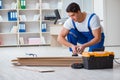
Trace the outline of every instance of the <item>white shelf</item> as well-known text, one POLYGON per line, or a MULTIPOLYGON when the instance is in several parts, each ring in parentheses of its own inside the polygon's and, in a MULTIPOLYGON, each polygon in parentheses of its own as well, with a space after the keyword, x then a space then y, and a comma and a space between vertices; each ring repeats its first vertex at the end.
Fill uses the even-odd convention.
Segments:
POLYGON ((0 35, 19 35, 16 33, 8 32, 10 33, 0 33, 0 35))
MULTIPOLYGON (((42 11, 53 11, 58 8, 53 8, 51 9, 42 9, 42 11)), ((59 9, 57 10, 61 10, 63 9, 59 9)))
POLYGON ((42 20, 42 22, 54 22, 56 20, 42 20))
MULTIPOLYGON (((20 0, 1 0, 3 1, 2 5, 3 3, 3 9, 0 9, 0 15, 2 18, 2 20, 0 22, 0 43, 3 43, 0 46, 32 46, 36 45, 41 46, 50 45, 51 40, 50 33, 50 24, 53 24, 54 22, 54 20, 43 20, 43 17, 48 15, 49 16, 54 14, 54 10, 57 9, 58 5, 57 3, 60 2, 62 2, 62 0, 50 0, 52 1, 46 0, 25 0, 26 2, 26 7, 25 9, 21 9, 20 5, 19 7, 20 0), (45 39, 45 44, 40 44, 42 43, 36 44, 29 44, 28 40, 31 38, 38 38, 42 39, 42 37, 44 37, 43 42, 45 39), (16 11, 17 13, 17 21, 9 21, 8 18, 8 12, 11 11, 16 11), (19 32, 20 24, 23 23, 25 24, 25 30, 27 31, 23 32, 19 32), (43 22, 46 23, 47 27, 46 25, 46 32, 42 32, 42 24, 43 22), (43 10, 42 5, 44 3, 48 3, 50 6, 48 10, 48 8, 44 8, 43 10), (16 3, 17 5, 15 9, 15 5, 13 9, 12 3, 16 3), (22 39, 23 37, 23 40, 24 44, 20 43, 20 39, 22 39), (15 33, 14 31, 14 26, 16 31, 15 33), (13 32, 10 31, 13 29, 13 32), (37 15, 38 17, 34 16, 37 15), (22 19, 21 17, 22 15, 22 19), (54 4, 55 3, 57 4, 54 4)), ((59 9, 60 11, 62 10, 60 9, 59 9)))
POLYGON ((7 47, 16 46, 20 46, 17 44, 8 44, 10 45, 6 44, 4 45, 0 45, 0 47, 7 47))
POLYGON ((0 11, 8 11, 13 10, 13 11, 18 9, 0 9, 0 11))
POLYGON ((19 46, 50 46, 50 43, 46 43, 48 44, 21 44, 23 45, 20 44, 19 46))
POLYGON ((19 11, 39 11, 41 9, 19 9, 19 11))
POLYGON ((34 34, 40 34, 40 32, 19 32, 20 35, 29 34, 27 35, 34 34))
POLYGON ((16 23, 18 21, 0 21, 0 23, 16 23))
POLYGON ((50 32, 42 32, 42 34, 50 34, 50 32))
POLYGON ((31 23, 32 21, 32 23, 36 22, 40 22, 41 21, 36 21, 32 20, 30 21, 18 21, 21 22, 31 23))

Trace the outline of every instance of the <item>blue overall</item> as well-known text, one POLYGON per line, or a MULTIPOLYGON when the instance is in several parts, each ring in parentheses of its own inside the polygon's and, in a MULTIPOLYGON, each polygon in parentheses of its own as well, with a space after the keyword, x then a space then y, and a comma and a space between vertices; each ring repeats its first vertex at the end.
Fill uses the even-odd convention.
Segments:
MULTIPOLYGON (((77 45, 77 43, 83 44, 88 42, 94 38, 93 33, 92 35, 92 31, 90 27, 90 22, 91 18, 96 14, 93 13, 90 17, 88 21, 88 26, 89 32, 79 32, 76 27, 75 23, 72 19, 72 21, 74 28, 70 29, 69 34, 67 36, 68 42, 73 43, 71 44, 77 45)), ((104 33, 101 33, 101 41, 100 42, 89 47, 89 52, 93 51, 95 49, 100 49, 104 48, 104 37, 105 39, 104 33)), ((71 47, 70 49, 69 47, 70 51, 72 51, 71 47)))

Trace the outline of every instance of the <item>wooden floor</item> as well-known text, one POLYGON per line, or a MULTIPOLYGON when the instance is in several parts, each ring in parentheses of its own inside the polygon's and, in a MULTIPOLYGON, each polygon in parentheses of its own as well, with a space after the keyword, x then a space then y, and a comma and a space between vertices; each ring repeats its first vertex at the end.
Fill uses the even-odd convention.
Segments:
MULTIPOLYGON (((114 68, 112 69, 104 69, 96 70, 78 69, 73 69, 70 67, 34 67, 18 66, 16 67, 11 64, 11 60, 16 58, 17 57, 29 56, 24 53, 34 53, 41 57, 43 56, 47 57, 48 56, 71 56, 71 55, 67 48, 63 48, 47 47, 43 47, 37 46, 39 47, 8 47, 0 48, 0 80, 120 80, 120 64, 118 64, 114 63, 114 68), (43 70, 53 70, 56 72, 41 73, 36 71, 41 71, 43 70)), ((120 47, 110 47, 106 48, 107 51, 111 51, 115 52, 115 57, 120 57, 120 47)))

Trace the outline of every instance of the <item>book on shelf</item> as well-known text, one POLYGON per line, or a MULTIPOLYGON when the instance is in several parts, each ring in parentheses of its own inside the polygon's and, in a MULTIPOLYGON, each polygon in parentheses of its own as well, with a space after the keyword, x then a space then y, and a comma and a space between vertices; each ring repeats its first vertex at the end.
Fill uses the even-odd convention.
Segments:
POLYGON ((20 8, 22 9, 26 9, 26 0, 20 0, 20 8))
POLYGON ((0 45, 2 45, 2 40, 0 40, 0 45))
POLYGON ((39 3, 36 3, 35 9, 39 9, 40 7, 39 3))
POLYGON ((45 39, 42 35, 41 38, 41 44, 46 44, 45 39))
POLYGON ((28 44, 33 44, 31 45, 38 44, 46 44, 44 37, 43 36, 39 38, 29 38, 28 40, 28 44))
POLYGON ((13 2, 11 4, 11 9, 17 9, 17 3, 13 2))
POLYGON ((39 44, 41 43, 41 39, 39 38, 29 38, 28 40, 28 44, 32 45, 39 44))
POLYGON ((0 16, 0 21, 3 21, 3 19, 1 15, 0 16))
POLYGON ((26 21, 27 19, 26 20, 26 15, 19 15, 20 21, 26 21))
POLYGON ((40 16, 39 13, 38 15, 34 15, 33 21, 38 21, 40 16))
POLYGON ((23 45, 24 45, 24 39, 25 38, 21 37, 19 39, 20 44, 23 45))
POLYGON ((8 20, 11 21, 17 21, 17 11, 9 11, 8 14, 8 20))
POLYGON ((26 32, 25 23, 24 22, 20 22, 19 25, 19 32, 26 32))
POLYGON ((50 7, 49 3, 42 3, 42 9, 50 9, 50 7))
POLYGON ((4 1, 0 0, 0 9, 2 9, 2 2, 4 1))
POLYGON ((41 27, 42 31, 42 32, 46 32, 47 30, 46 29, 46 25, 47 27, 46 23, 43 22, 41 27))
POLYGON ((3 44, 4 40, 3 42, 2 38, 0 38, 0 45, 4 45, 3 44))
POLYGON ((17 33, 18 31, 18 27, 16 26, 12 26, 11 30, 9 31, 12 33, 17 33))

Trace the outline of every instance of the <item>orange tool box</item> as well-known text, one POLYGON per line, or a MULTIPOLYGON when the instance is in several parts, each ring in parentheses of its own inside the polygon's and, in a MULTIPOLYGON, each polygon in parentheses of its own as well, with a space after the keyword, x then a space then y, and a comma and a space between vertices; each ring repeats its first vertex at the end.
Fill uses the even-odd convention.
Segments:
POLYGON ((106 51, 102 52, 84 52, 82 53, 83 63, 85 69, 102 69, 109 68, 113 68, 113 62, 114 56, 114 52, 111 52, 106 51))

